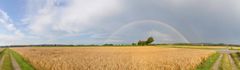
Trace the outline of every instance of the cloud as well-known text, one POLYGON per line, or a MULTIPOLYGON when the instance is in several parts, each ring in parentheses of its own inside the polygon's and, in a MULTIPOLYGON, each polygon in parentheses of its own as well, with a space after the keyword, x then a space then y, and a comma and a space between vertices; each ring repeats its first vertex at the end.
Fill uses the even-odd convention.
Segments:
MULTIPOLYGON (((128 24, 133 21, 150 20, 156 20, 165 22, 172 26, 191 42, 230 42, 239 43, 240 41, 236 39, 240 34, 238 25, 239 27, 240 9, 239 0, 226 1, 224 0, 211 0, 213 1, 205 0, 198 1, 196 0, 26 0, 27 2, 25 9, 26 9, 26 13, 19 13, 21 14, 25 14, 24 18, 20 19, 24 22, 18 24, 13 22, 6 12, 2 11, 0 13, 0 39, 5 42, 8 43, 15 40, 19 40, 18 43, 36 44, 37 43, 57 43, 80 44, 84 44, 88 43, 93 44, 102 42, 123 26, 128 24)), ((125 43, 135 42, 141 39, 145 39, 146 37, 153 36, 159 40, 155 41, 160 43, 167 42, 165 43, 174 42, 183 42, 182 38, 181 38, 173 31, 168 29, 162 25, 155 25, 150 23, 146 23, 146 25, 140 26, 138 24, 123 31, 118 34, 113 36, 113 39, 109 39, 110 42, 114 42, 125 43)), ((19 20, 18 18, 13 20, 19 20)), ((10 16, 15 18, 15 16, 10 16)))
POLYGON ((10 44, 11 42, 12 40, 12 42, 20 39, 23 37, 24 37, 24 35, 21 31, 16 28, 11 19, 7 14, 7 13, 0 9, 0 25, 1 23, 0 30, 1 28, 2 32, 0 32, 0 38, 1 42, 0 40, 1 43, 6 43, 10 44))
POLYGON ((101 24, 96 22, 104 17, 114 14, 120 11, 121 7, 122 4, 121 4, 120 0, 87 0, 89 1, 83 0, 44 0, 39 2, 39 1, 28 0, 29 5, 28 3, 29 8, 27 10, 30 14, 24 19, 24 23, 28 23, 28 29, 32 34, 42 36, 52 37, 59 36, 67 34, 78 34, 86 31, 92 28, 99 27, 95 25, 101 24))

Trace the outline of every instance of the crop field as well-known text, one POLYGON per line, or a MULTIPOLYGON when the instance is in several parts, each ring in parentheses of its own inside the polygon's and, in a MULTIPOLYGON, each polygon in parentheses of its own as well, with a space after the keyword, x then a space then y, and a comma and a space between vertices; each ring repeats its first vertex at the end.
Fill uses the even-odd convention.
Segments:
POLYGON ((181 48, 171 48, 149 47, 44 47, 46 48, 41 47, 29 48, 31 47, 27 48, 10 48, 13 50, 17 52, 37 70, 193 70, 210 56, 216 52, 212 50, 191 49, 181 48))

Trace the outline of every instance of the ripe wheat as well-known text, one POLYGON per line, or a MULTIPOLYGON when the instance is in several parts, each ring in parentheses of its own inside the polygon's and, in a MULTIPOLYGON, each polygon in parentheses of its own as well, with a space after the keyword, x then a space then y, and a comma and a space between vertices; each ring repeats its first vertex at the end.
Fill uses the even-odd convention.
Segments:
POLYGON ((83 47, 79 48, 75 47, 63 47, 59 48, 55 47, 57 48, 11 48, 14 50, 18 52, 38 70, 191 70, 195 69, 197 65, 201 64, 201 62, 211 55, 214 51, 207 50, 191 49, 170 48, 148 47, 83 47))

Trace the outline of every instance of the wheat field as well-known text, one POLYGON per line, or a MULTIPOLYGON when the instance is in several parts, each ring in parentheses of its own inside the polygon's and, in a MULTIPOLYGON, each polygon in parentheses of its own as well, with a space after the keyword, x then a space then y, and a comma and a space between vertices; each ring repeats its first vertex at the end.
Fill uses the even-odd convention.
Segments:
POLYGON ((16 51, 24 57, 31 64, 38 70, 191 70, 195 69, 197 65, 198 65, 209 56, 214 53, 215 53, 215 51, 207 50, 191 49, 177 48, 166 48, 152 47, 148 46, 150 47, 58 47, 52 48, 54 47, 42 48, 11 48, 16 51))

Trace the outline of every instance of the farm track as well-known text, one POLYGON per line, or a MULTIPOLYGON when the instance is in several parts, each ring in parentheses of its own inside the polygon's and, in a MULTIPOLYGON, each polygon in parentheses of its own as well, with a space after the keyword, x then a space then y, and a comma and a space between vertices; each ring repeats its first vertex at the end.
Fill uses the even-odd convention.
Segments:
POLYGON ((12 54, 10 54, 12 65, 14 70, 21 70, 21 69, 15 58, 14 58, 12 54))
POLYGON ((221 70, 219 68, 221 67, 219 67, 222 62, 221 61, 223 57, 223 54, 227 54, 228 55, 228 59, 229 59, 232 66, 232 70, 239 70, 234 62, 233 58, 229 55, 232 53, 240 52, 235 50, 222 49, 218 51, 216 51, 220 53, 220 55, 216 62, 214 64, 212 68, 212 70, 221 70))
POLYGON ((212 70, 219 70, 219 65, 221 64, 221 60, 223 55, 222 53, 214 64, 212 68, 212 70))
POLYGON ((0 61, 0 70, 3 70, 1 68, 3 67, 3 63, 5 59, 5 58, 8 54, 10 57, 9 59, 11 60, 13 70, 21 70, 21 68, 14 57, 13 56, 10 52, 3 51, 3 49, 1 49, 2 58, 1 56, 0 61))
POLYGON ((228 56, 232 66, 232 70, 238 70, 237 67, 232 58, 229 53, 228 56))

